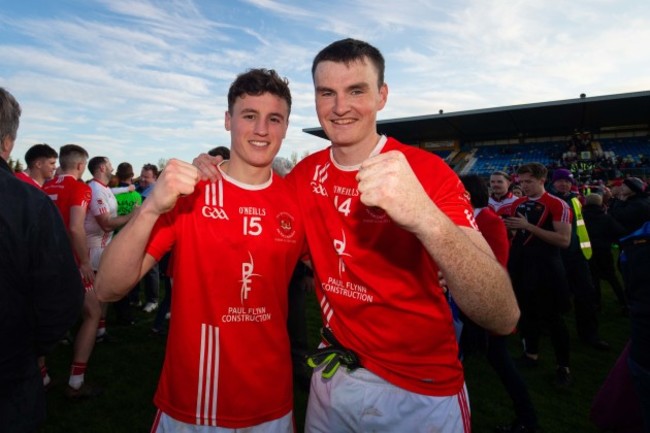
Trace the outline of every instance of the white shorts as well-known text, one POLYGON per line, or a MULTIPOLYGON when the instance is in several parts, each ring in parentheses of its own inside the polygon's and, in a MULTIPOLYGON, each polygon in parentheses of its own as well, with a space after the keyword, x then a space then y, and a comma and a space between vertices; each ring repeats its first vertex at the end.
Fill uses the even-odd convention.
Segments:
POLYGON ((158 410, 150 433, 294 433, 293 411, 291 411, 286 415, 280 418, 250 427, 233 429, 213 426, 198 425, 185 423, 174 419, 163 412, 158 410))
POLYGON ((391 384, 367 370, 362 368, 349 373, 342 365, 331 379, 323 379, 320 373, 321 367, 315 369, 312 379, 305 424, 305 433, 343 433, 366 432, 389 433, 395 432, 424 433, 471 433, 471 427, 469 403, 465 384, 457 395, 445 397, 427 396, 408 391, 391 384))
POLYGON ((91 265, 93 270, 96 271, 98 270, 101 257, 105 248, 106 247, 90 247, 89 250, 89 256, 91 265))

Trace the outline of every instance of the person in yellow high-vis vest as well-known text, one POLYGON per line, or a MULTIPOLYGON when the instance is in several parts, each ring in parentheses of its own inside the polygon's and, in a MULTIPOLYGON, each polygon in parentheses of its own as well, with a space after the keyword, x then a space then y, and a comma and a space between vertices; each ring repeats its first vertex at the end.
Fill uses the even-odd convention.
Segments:
POLYGON ((591 277, 588 261, 593 253, 582 215, 582 206, 578 195, 572 191, 575 184, 575 179, 569 170, 561 168, 555 170, 552 176, 552 193, 566 202, 574 215, 572 226, 571 244, 568 248, 561 251, 569 286, 573 294, 577 333, 580 339, 585 343, 599 350, 608 350, 610 347, 608 343, 600 338, 598 331, 597 293, 591 277))

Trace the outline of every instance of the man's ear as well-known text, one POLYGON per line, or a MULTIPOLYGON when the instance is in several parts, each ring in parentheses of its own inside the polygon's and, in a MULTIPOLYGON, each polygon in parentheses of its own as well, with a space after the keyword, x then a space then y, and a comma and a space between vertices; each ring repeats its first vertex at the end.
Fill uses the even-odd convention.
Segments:
POLYGON ((229 111, 226 111, 225 114, 225 118, 224 122, 225 128, 228 132, 229 131, 231 130, 230 126, 231 120, 231 116, 229 111))

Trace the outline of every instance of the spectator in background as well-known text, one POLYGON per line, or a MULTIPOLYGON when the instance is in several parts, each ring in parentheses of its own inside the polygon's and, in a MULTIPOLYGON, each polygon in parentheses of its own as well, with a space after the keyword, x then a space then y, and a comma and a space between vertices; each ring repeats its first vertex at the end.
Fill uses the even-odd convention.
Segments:
MULTIPOLYGON (((58 154, 53 148, 46 144, 36 144, 29 148, 25 155, 25 160, 28 168, 22 172, 16 172, 15 176, 19 179, 41 190, 45 182, 53 177, 56 169, 56 165, 58 154)), ((44 357, 39 357, 39 365, 43 379, 43 385, 47 387, 51 384, 51 379, 48 372, 44 357)))
POLYGON ((648 259, 650 255, 650 221, 647 221, 638 229, 621 240, 621 267, 629 305, 631 330, 630 337, 630 352, 628 360, 628 364, 639 399, 645 427, 644 432, 650 432, 650 284, 650 268, 648 259))
POLYGON ((28 168, 25 171, 16 173, 16 177, 41 189, 46 181, 52 179, 54 176, 58 154, 53 148, 46 144, 36 144, 29 148, 25 155, 25 160, 28 168))
POLYGON ((511 188, 512 195, 518 198, 522 197, 523 196, 523 192, 521 186, 518 184, 513 184, 511 188))
POLYGON ((510 176, 506 173, 502 171, 495 171, 490 176, 490 187, 491 193, 489 199, 489 205, 497 214, 501 216, 509 214, 510 205, 518 198, 510 191, 511 180, 510 176))
POLYGON ((519 179, 525 196, 514 202, 511 208, 511 215, 504 220, 507 228, 515 231, 511 246, 508 268, 521 310, 521 317, 519 327, 524 343, 524 353, 522 359, 524 365, 534 367, 538 365, 539 351, 539 341, 544 327, 548 329, 555 353, 556 367, 555 385, 560 388, 570 387, 572 380, 570 372, 570 336, 562 315, 570 309, 569 289, 560 250, 569 247, 571 240, 571 212, 564 201, 547 193, 544 187, 547 175, 547 168, 539 163, 529 163, 521 166, 518 170, 519 179))
MULTIPOLYGON (((145 300, 143 311, 149 314, 158 308, 160 285, 160 272, 159 263, 155 263, 153 267, 145 274, 141 282, 144 286, 145 300)), ((159 175, 159 171, 157 166, 153 164, 145 164, 142 168, 137 189, 143 200, 145 200, 153 188, 159 175)), ((140 285, 136 285, 129 296, 132 304, 139 306, 141 305, 140 298, 140 285)))
MULTIPOLYGON (((117 212, 117 200, 108 185, 112 176, 113 168, 109 158, 102 156, 97 156, 89 160, 88 169, 93 177, 89 183, 91 190, 91 199, 85 221, 85 227, 89 253, 93 270, 97 271, 103 251, 112 239, 114 231, 124 225, 130 219, 131 214, 119 216, 117 212)), ((98 326, 96 335, 97 343, 107 340, 106 329, 106 314, 108 304, 100 303, 102 314, 98 326)))
POLYGON ((574 192, 576 183, 571 172, 567 169, 560 168, 553 171, 552 180, 553 194, 564 201, 572 212, 573 217, 569 248, 560 250, 569 287, 573 294, 574 308, 578 336, 583 342, 598 350, 609 350, 610 345, 599 336, 599 330, 596 290, 592 281, 588 260, 592 257, 592 249, 582 214, 582 206, 579 195, 574 192))
MULTIPOLYGON (((538 422, 536 412, 525 383, 514 364, 507 348, 507 341, 508 337, 488 332, 479 327, 481 338, 487 342, 486 356, 491 366, 497 374, 512 401, 516 415, 514 421, 510 424, 498 426, 494 432, 498 433, 534 433, 538 431, 538 422)), ((488 205, 489 196, 488 188, 483 179, 476 175, 467 175, 460 178, 470 196, 470 200, 474 209, 474 217, 481 232, 490 246, 500 264, 506 269, 508 260, 510 243, 504 221, 488 205)), ((464 330, 478 328, 470 320, 464 317, 465 325, 464 330)))
POLYGON ((94 275, 86 238, 85 221, 88 206, 91 199, 91 190, 89 186, 80 180, 87 166, 88 154, 86 150, 80 146, 73 144, 61 146, 59 153, 59 158, 61 174, 45 184, 44 189, 57 206, 62 216, 71 241, 83 280, 85 291, 82 313, 82 321, 74 341, 72 362, 69 381, 65 392, 67 397, 73 399, 93 397, 101 394, 101 389, 86 382, 85 377, 88 361, 92 353, 95 343, 96 334, 101 316, 101 309, 93 289, 94 275))
POLYGON ((647 184, 637 177, 628 177, 623 180, 617 191, 617 200, 610 204, 609 214, 623 226, 627 235, 640 228, 645 222, 650 221, 650 198, 646 192, 647 184))
POLYGON ((585 205, 582 210, 586 228, 589 234, 593 252, 592 258, 588 261, 596 293, 597 306, 601 306, 601 296, 600 279, 607 281, 612 288, 624 313, 628 310, 622 286, 616 273, 612 251, 612 245, 626 233, 625 228, 618 223, 612 216, 606 213, 603 204, 603 197, 599 194, 588 194, 585 199, 585 205))
POLYGON ((33 433, 46 417, 46 397, 37 359, 47 354, 78 318, 82 300, 83 287, 63 221, 56 207, 46 195, 15 178, 7 162, 15 143, 22 108, 9 92, 0 86, 0 348, 0 430, 9 433, 33 433))
MULTIPOLYGON (((117 216, 127 215, 134 211, 142 203, 142 199, 140 195, 134 188, 129 191, 130 187, 134 187, 133 181, 134 175, 134 171, 132 165, 127 162, 123 162, 118 165, 115 176, 117 181, 116 186, 119 188, 126 188, 127 190, 115 195, 117 203, 117 216)), ((133 313, 131 309, 129 295, 114 303, 118 324, 131 325, 135 324, 133 313)), ((115 230, 115 234, 119 233, 119 228, 115 230)), ((115 194, 115 189, 111 189, 115 194)))

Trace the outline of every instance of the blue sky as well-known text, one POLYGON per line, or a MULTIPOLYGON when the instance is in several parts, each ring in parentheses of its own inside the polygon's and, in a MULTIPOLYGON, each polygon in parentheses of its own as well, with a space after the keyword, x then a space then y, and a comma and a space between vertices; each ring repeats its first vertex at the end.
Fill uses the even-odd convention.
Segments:
POLYGON ((32 144, 45 142, 57 149, 65 143, 80 143, 92 155, 107 155, 116 167, 119 162, 131 161, 137 173, 143 164, 173 157, 189 161, 196 155, 218 145, 230 145, 229 134, 223 129, 227 89, 237 74, 253 67, 273 68, 289 79, 294 101, 289 130, 280 157, 321 150, 328 142, 302 132, 303 128, 319 126, 315 114, 310 69, 313 56, 328 43, 348 36, 366 40, 381 49, 387 61, 388 103, 378 119, 387 119, 501 106, 576 98, 581 93, 593 96, 650 90, 650 57, 646 52, 650 34, 650 3, 646 0, 521 0, 410 1, 356 0, 305 1, 271 0, 56 0, 0 0, 0 83, 18 99, 23 108, 18 139, 11 157, 21 159, 32 144))

